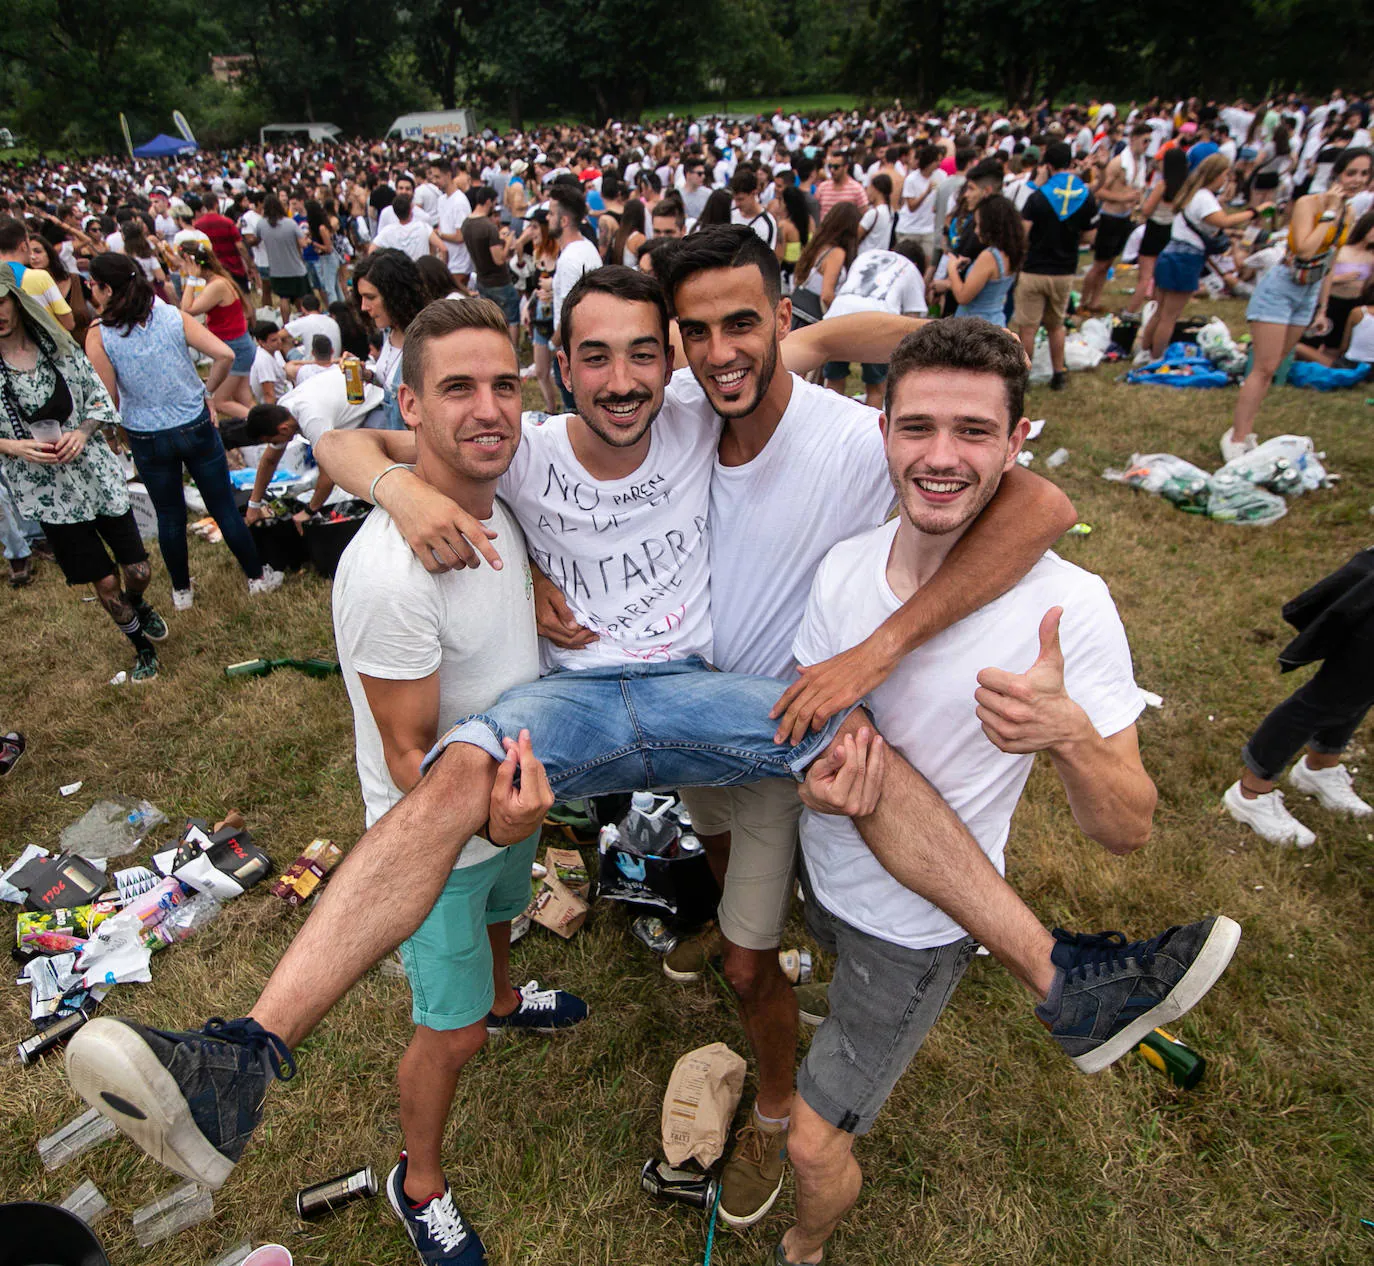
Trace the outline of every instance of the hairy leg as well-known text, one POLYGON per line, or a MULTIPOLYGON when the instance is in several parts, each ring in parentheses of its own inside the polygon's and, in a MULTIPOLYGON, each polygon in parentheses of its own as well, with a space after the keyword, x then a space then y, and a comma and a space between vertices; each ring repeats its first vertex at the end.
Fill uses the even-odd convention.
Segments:
POLYGON ((857 1200, 862 1182, 861 1170, 853 1154, 854 1136, 833 1126, 822 1118, 798 1094, 793 1101, 787 1146, 795 1177, 795 1224, 784 1234, 782 1242, 785 1256, 791 1262, 820 1262, 823 1247, 840 1221, 857 1200))
POLYGON ((397 1078, 400 1100, 400 1115, 407 1156, 405 1195, 416 1204, 445 1189, 445 1179, 442 1161, 443 1136, 462 1068, 480 1049, 488 1037, 484 1021, 455 1030, 441 1031, 418 1027, 399 1064, 397 1078))
POLYGON ((753 950, 736 946, 727 940, 725 944, 724 973, 738 999, 741 1020, 757 1062, 758 1072, 757 1111, 771 1118, 786 1117, 793 1095, 799 1020, 796 998, 780 967, 777 949, 753 950))

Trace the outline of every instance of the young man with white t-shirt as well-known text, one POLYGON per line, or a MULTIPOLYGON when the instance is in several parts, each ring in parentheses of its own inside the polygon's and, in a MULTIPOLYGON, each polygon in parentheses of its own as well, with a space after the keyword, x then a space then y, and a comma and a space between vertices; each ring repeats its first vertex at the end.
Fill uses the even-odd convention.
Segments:
MULTIPOLYGON (((386 1184, 388 1199, 425 1264, 484 1262, 481 1241, 457 1208, 441 1162, 443 1134, 461 1071, 493 1032, 563 1030, 586 1018, 586 1004, 561 990, 542 990, 534 980, 516 991, 509 980, 510 920, 524 910, 543 815, 554 801, 524 733, 511 742, 492 793, 490 839, 479 833, 466 842, 427 920, 399 949, 412 992, 415 1032, 397 1070, 404 1149, 386 1184), (512 822, 506 813, 517 768, 528 817, 512 822)), ((528 566, 433 574, 424 569, 383 510, 374 511, 342 556, 333 588, 334 627, 339 657, 354 714, 357 764, 369 828, 419 782, 422 758, 435 742, 442 722, 490 706, 504 690, 538 677, 539 661, 528 566)), ((407 329, 408 375, 397 392, 402 412, 416 439, 415 477, 453 498, 519 550, 520 528, 494 493, 520 443, 520 378, 501 311, 485 299, 431 304, 407 329)))
MULTIPOLYGON (((1013 588, 907 655, 868 699, 874 719, 894 749, 918 766, 969 828, 989 862, 1000 872, 1011 820, 1037 751, 1050 755, 1080 830, 1115 854, 1143 846, 1149 836, 1157 793, 1140 760, 1134 719, 1144 710, 1123 628, 1102 580, 1048 553, 1013 588)), ((957 922, 889 875, 851 822, 806 812, 800 822, 806 919, 816 940, 836 957, 828 1008, 799 1071, 787 1146, 796 1176, 796 1219, 775 1249, 777 1266, 820 1263, 825 1242, 858 1196, 862 1176, 852 1153, 856 1136, 866 1133, 956 987, 978 944, 957 922)), ((1005 335, 975 318, 950 318, 910 335, 893 355, 883 430, 888 468, 902 508, 896 519, 832 548, 818 568, 793 650, 800 665, 820 663, 861 643, 933 577, 1013 466, 1030 426, 1022 415, 1027 372, 1021 352, 1005 335)), ((1141 951, 1190 961, 1193 978, 1203 978, 1234 951, 1240 927, 1224 917, 1164 933, 1141 951)), ((1166 1019, 1160 1014, 1139 1018, 1150 1027, 1166 1019)))
POLYGON ((274 404, 290 390, 291 386, 286 375, 282 349, 284 344, 289 346, 289 338, 274 321, 266 321, 255 324, 253 332, 257 345, 254 362, 249 375, 250 390, 257 404, 274 404))
MULTIPOLYGON (((561 666, 594 665, 512 690, 485 713, 453 726, 427 759, 435 771, 355 845, 247 1017, 191 1034, 159 1034, 124 1020, 101 1021, 67 1057, 74 1086, 145 1150, 197 1182, 223 1183, 258 1123, 270 1082, 290 1068, 289 1054, 368 967, 423 921, 466 837, 480 828, 506 732, 532 731, 557 792, 566 797, 659 787, 766 783, 794 787, 805 769, 808 806, 858 817, 866 839, 903 883, 925 893, 972 931, 1039 997, 1058 997, 1050 1032, 1084 1072, 1104 1067, 1130 1049, 1125 994, 1100 1006, 1094 991, 1106 987, 1171 1001, 1177 976, 1142 973, 1132 946, 1106 953, 1093 937, 1051 936, 1004 883, 930 786, 902 762, 888 763, 885 787, 879 785, 884 749, 851 706, 915 644, 1004 591, 1053 537, 1058 515, 1025 487, 979 523, 978 545, 855 650, 826 664, 778 698, 779 682, 750 663, 784 673, 814 568, 827 548, 859 527, 879 524, 892 498, 869 410, 837 420, 833 395, 777 370, 790 317, 775 256, 748 230, 724 227, 693 236, 673 293, 695 390, 674 380, 674 426, 651 432, 669 378, 663 293, 642 273, 611 267, 584 278, 578 328, 564 332, 564 356, 578 366, 579 416, 553 422, 509 488, 537 509, 523 524, 531 545, 564 580, 574 610, 550 608, 542 620, 561 666), (717 451, 709 482, 711 571, 728 599, 704 621, 700 557, 707 539, 698 469, 717 451), (207 1100, 194 1094, 207 1060, 232 1066, 207 1100), (717 562, 715 536, 726 522, 736 552, 717 562), (596 605, 600 635, 577 627, 577 616, 596 605), (1092 985, 1075 975, 1082 953, 1092 959, 1092 985), (403 887, 385 883, 399 868, 410 877, 403 887)), ((727 945, 726 968, 760 1064, 760 1099, 732 1163, 735 1222, 749 1225, 769 1210, 782 1183, 781 1134, 791 1096, 797 1005, 778 967, 776 947, 789 900, 799 802, 758 787, 755 810, 737 814, 727 867, 714 840, 710 851, 727 884, 721 923, 738 912, 743 944, 727 945)), ((496 566, 489 530, 443 496, 435 524, 403 529, 427 571, 455 565, 470 541, 496 566)), ((818 326, 797 369, 811 368, 838 349, 818 326)), ((399 474, 380 487, 400 527, 400 490, 425 487, 399 474)), ((872 332, 847 349, 862 357, 880 354, 872 332)), ((336 436, 337 448, 379 438, 336 436)), ((372 473, 372 490, 395 465, 372 473)))
POLYGON ((927 262, 928 269, 933 267, 937 237, 937 228, 935 218, 935 195, 941 178, 937 170, 943 156, 938 146, 927 144, 920 149, 913 170, 908 173, 903 183, 896 227, 896 242, 912 241, 920 246, 927 262))
POLYGON ((462 225, 471 213, 471 205, 466 193, 471 180, 463 163, 455 166, 450 160, 440 160, 430 166, 431 179, 440 191, 437 232, 447 249, 447 264, 450 274, 460 289, 466 289, 473 269, 470 255, 462 237, 462 225))
POLYGON ((400 249, 413 260, 418 260, 431 253, 440 254, 445 250, 445 244, 439 233, 414 211, 409 194, 399 193, 388 210, 392 210, 396 217, 396 221, 380 229, 368 248, 373 251, 389 248, 400 249))
MULTIPOLYGON (((558 182, 551 188, 547 209, 549 233, 558 245, 558 256, 552 280, 553 343, 557 343, 562 320, 563 307, 570 292, 583 275, 602 266, 602 259, 595 245, 583 234, 581 225, 586 216, 586 201, 580 189, 570 182, 558 182)), ((554 378, 565 407, 569 409, 574 407, 573 397, 563 376, 562 359, 555 357, 554 378)))

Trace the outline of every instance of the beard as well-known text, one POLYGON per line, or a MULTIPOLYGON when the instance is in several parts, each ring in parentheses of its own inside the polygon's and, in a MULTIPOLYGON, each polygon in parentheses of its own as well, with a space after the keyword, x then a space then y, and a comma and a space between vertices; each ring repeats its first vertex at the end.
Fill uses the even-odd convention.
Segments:
MULTIPOLYGON (((727 406, 729 411, 712 402, 712 406, 719 417, 726 419, 744 418, 757 410, 770 387, 777 371, 779 359, 779 341, 775 336, 771 341, 759 371, 757 385, 751 399, 746 402, 727 406)), ((706 397, 711 400, 710 391, 706 397)))

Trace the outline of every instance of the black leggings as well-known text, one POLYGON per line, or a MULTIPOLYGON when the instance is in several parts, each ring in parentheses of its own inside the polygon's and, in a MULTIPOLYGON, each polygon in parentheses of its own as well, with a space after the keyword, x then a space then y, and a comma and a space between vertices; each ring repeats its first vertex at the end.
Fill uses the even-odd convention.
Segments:
POLYGON ((1272 782, 1305 746, 1321 754, 1338 754, 1346 748, 1374 701, 1374 614, 1353 628, 1346 640, 1324 660, 1316 674, 1274 709, 1263 720, 1242 751, 1243 762, 1260 779, 1272 782))

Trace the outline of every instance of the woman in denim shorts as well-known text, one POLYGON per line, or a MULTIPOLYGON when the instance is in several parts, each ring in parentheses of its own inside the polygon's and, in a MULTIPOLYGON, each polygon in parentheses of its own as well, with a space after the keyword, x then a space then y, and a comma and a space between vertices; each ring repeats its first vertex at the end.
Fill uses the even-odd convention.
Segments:
POLYGON ((1253 364, 1241 387, 1230 428, 1220 441, 1223 458, 1229 461, 1256 447, 1253 424, 1279 365, 1289 355, 1313 321, 1321 295, 1329 283, 1330 267, 1352 224, 1347 202, 1368 185, 1371 173, 1371 151, 1354 147, 1345 149, 1333 164, 1332 184, 1325 193, 1305 195, 1295 203, 1288 232, 1288 258, 1264 275, 1250 300, 1246 315, 1252 338, 1253 364))

